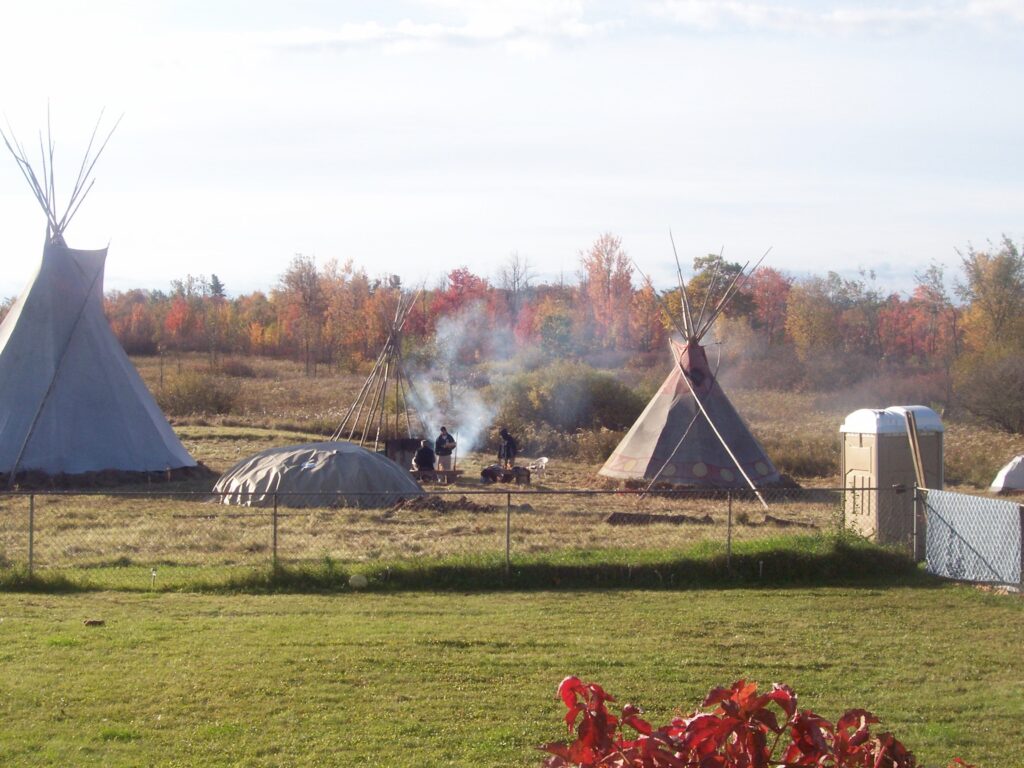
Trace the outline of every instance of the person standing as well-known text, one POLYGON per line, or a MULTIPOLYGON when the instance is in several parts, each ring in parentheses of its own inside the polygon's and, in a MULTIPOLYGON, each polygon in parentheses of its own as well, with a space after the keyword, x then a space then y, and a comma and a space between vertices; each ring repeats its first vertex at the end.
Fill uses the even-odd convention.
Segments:
POLYGON ((512 469, 514 465, 517 451, 517 445, 515 440, 510 434, 506 428, 502 427, 499 433, 501 440, 498 452, 498 463, 504 469, 512 469))
POLYGON ((440 426, 440 433, 436 439, 434 448, 437 458, 437 468, 441 471, 451 471, 453 468, 453 453, 456 446, 456 442, 453 437, 449 434, 445 426, 440 426))

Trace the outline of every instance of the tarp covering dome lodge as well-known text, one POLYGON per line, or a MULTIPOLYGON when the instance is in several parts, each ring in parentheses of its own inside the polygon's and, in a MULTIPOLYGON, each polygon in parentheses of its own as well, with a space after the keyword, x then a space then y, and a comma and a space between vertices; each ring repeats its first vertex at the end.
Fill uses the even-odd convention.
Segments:
POLYGON ((351 443, 328 441, 270 448, 241 461, 223 475, 213 489, 228 504, 265 507, 275 505, 294 507, 319 507, 342 506, 372 507, 389 506, 402 499, 423 495, 423 490, 408 471, 383 455, 365 449, 351 443))

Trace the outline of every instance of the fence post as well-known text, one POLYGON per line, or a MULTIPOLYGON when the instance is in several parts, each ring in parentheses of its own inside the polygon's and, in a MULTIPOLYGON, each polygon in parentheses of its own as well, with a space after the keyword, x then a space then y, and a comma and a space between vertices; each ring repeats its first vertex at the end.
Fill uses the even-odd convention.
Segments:
POLYGON ((276 572, 278 565, 278 494, 274 492, 273 499, 272 524, 272 567, 276 572))
POLYGON ((921 492, 921 486, 915 482, 913 484, 913 518, 911 526, 910 545, 913 549, 911 556, 914 562, 918 562, 918 515, 921 514, 925 499, 921 492))
POLYGON ((731 571, 731 544, 732 528, 733 514, 732 503, 733 499, 731 489, 727 491, 728 508, 727 525, 727 550, 726 554, 727 558, 727 571, 731 571))
POLYGON ((28 575, 30 579, 33 575, 34 559, 34 494, 29 494, 29 515, 28 538, 28 575))
POLYGON ((505 566, 506 576, 510 575, 511 568, 510 551, 511 517, 511 493, 507 491, 506 508, 506 557, 505 566))
POLYGON ((840 507, 839 514, 836 516, 838 528, 836 534, 841 537, 844 533, 846 528, 846 512, 848 504, 854 504, 856 500, 856 496, 848 496, 851 492, 850 486, 845 485, 842 490, 840 496, 840 507))
POLYGON ((1020 560, 1019 581, 1022 591, 1024 591, 1024 505, 1019 507, 1019 522, 1018 533, 1020 537, 1020 560))

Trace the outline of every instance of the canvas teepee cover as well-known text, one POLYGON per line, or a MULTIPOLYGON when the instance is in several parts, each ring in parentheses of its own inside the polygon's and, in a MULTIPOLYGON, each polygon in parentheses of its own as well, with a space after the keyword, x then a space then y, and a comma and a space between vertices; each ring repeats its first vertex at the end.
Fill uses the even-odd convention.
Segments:
POLYGON ((758 486, 780 480, 777 470, 734 408, 710 370, 705 352, 698 342, 683 344, 673 341, 671 345, 676 364, 655 395, 600 471, 601 475, 620 479, 657 480, 672 484, 729 488, 746 486, 744 479, 723 444, 711 427, 712 422, 729 446, 742 468, 758 486), (710 419, 704 416, 694 398, 695 392, 710 419), (683 379, 684 374, 689 378, 694 392, 683 379))
POLYGON ((77 474, 101 470, 156 471, 197 466, 195 461, 181 444, 110 328, 103 311, 103 278, 106 250, 86 251, 67 248, 62 233, 84 195, 88 173, 81 175, 66 213, 59 219, 53 206, 51 169, 47 168, 42 184, 37 181, 19 145, 7 143, 48 216, 48 234, 41 265, 0 326, 0 473, 12 480, 18 473, 35 470, 50 474, 77 474))
POLYGON ((735 274, 714 306, 708 302, 719 275, 717 266, 703 304, 699 309, 691 304, 676 255, 682 318, 678 322, 662 303, 662 308, 685 342, 672 341, 673 369, 640 416, 598 473, 611 478, 714 488, 754 488, 779 482, 780 476, 763 449, 734 409, 710 367, 701 341, 724 310, 735 293, 750 278, 745 265, 735 274))

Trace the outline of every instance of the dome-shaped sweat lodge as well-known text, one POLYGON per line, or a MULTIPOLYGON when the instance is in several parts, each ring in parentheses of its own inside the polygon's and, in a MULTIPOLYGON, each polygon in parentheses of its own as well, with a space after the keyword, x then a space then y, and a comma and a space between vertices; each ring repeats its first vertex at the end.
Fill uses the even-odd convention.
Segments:
POLYGON ((250 506, 273 506, 276 500, 279 506, 300 507, 356 506, 363 507, 388 506, 401 499, 423 495, 423 490, 407 471, 386 457, 346 442, 319 442, 266 449, 240 462, 222 476, 214 487, 214 493, 222 494, 223 503, 250 506))

